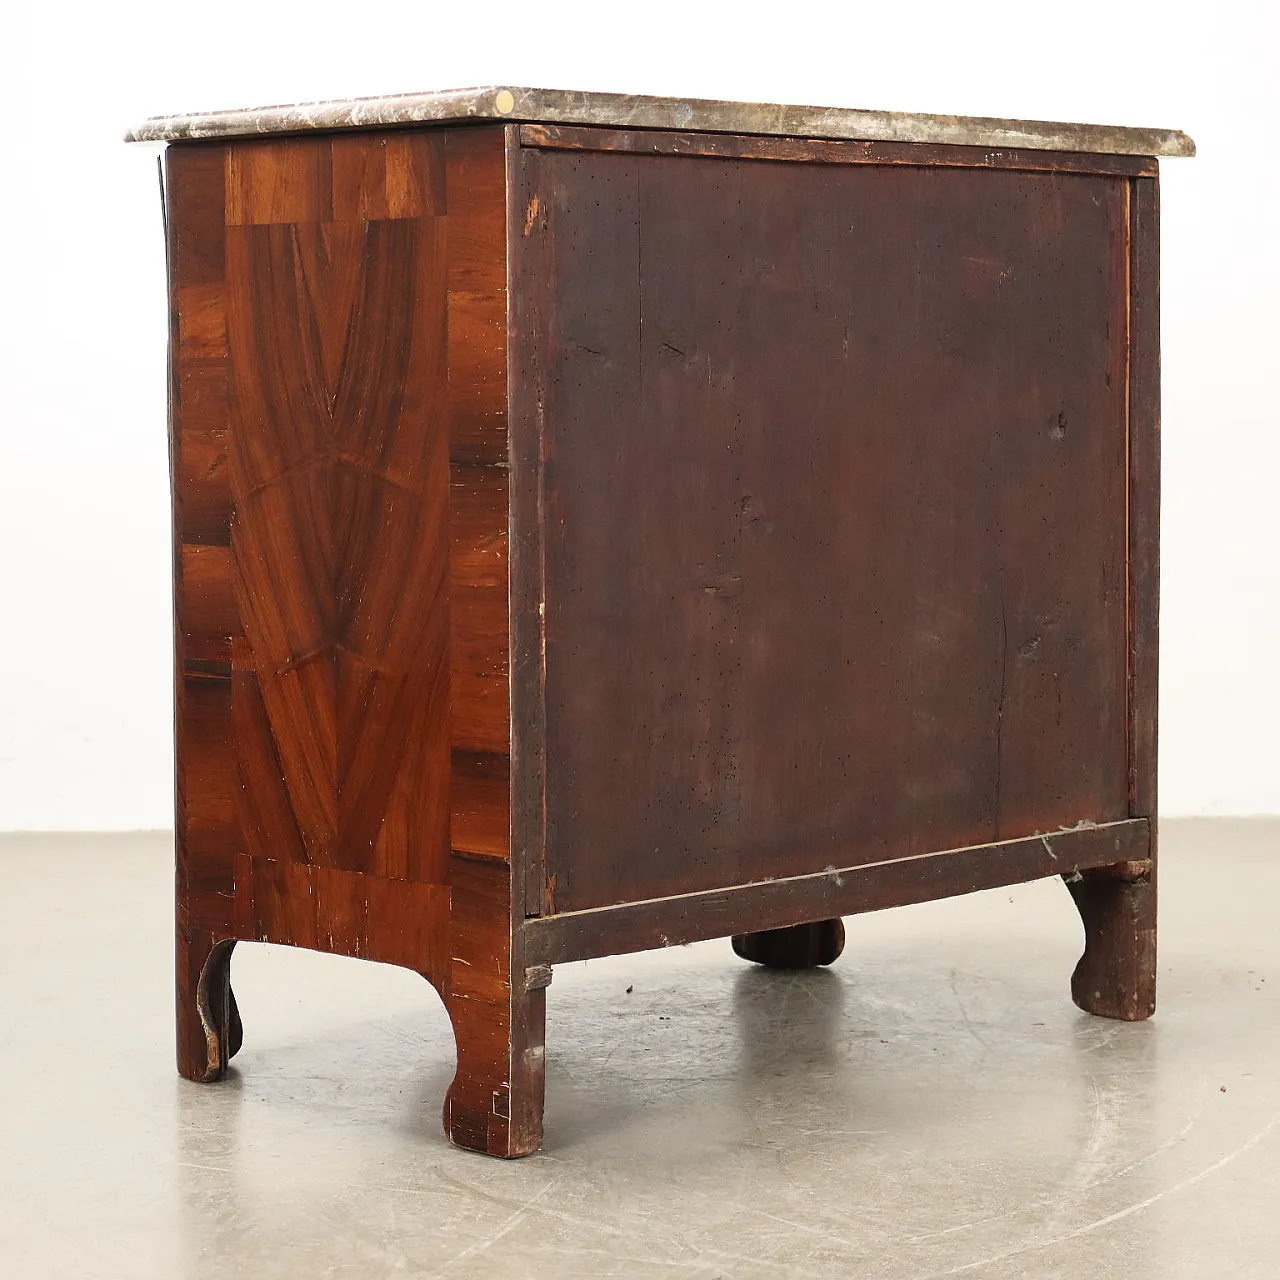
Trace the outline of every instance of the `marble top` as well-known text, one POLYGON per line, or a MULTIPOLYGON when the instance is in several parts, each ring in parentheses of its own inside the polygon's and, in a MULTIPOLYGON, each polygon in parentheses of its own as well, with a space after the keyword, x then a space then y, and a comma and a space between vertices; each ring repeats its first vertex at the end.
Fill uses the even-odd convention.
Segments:
POLYGON ((1192 156, 1195 143, 1177 130, 921 114, 826 107, 717 101, 514 87, 486 87, 153 117, 127 132, 126 142, 156 142, 486 120, 772 135, 808 138, 930 143, 1147 156, 1192 156))

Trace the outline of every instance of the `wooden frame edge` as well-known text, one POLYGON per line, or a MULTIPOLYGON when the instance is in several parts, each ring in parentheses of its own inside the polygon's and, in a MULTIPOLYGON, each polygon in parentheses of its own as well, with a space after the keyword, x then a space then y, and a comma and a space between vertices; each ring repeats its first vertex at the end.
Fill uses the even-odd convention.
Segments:
POLYGON ((543 544, 543 375, 541 359, 544 296, 549 282, 549 266, 545 260, 529 153, 521 149, 517 125, 506 125, 506 194, 509 493, 509 570, 511 766, 510 850, 512 859, 514 908, 519 918, 542 914, 546 897, 545 709, 545 578, 543 544))
POLYGON ((1157 177, 1132 179, 1130 186, 1130 217, 1128 525, 1128 790, 1130 815, 1155 820, 1157 812, 1157 771, 1160 521, 1160 343, 1159 320, 1159 187, 1157 177))
POLYGON ((1130 864, 1129 875, 1150 872, 1151 832, 1146 818, 1135 818, 997 842, 739 886, 525 920, 523 957, 525 965, 551 965, 579 959, 646 950, 746 932, 758 931, 927 901, 1059 875, 1069 876, 1092 868, 1130 864))
POLYGON ((525 148, 616 152, 784 162, 986 168, 1130 177, 1155 176, 1159 163, 1152 157, 1042 151, 947 144, 832 140, 732 134, 525 123, 518 126, 520 145, 525 148))

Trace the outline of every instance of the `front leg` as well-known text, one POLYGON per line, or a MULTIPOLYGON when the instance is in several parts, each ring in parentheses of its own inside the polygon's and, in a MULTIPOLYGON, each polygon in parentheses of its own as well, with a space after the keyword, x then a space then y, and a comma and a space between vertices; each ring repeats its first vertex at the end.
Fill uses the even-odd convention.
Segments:
POLYGON ((1154 1013, 1156 1000, 1156 893, 1153 862, 1147 861, 1086 870, 1065 878, 1085 928, 1085 950, 1071 978, 1072 999, 1081 1009, 1102 1017, 1131 1021, 1146 1019, 1154 1013))
POLYGON ((456 990, 446 999, 457 1046, 457 1070, 444 1102, 443 1119, 446 1135, 455 1146, 491 1155, 513 1158, 534 1153, 541 1147, 544 1079, 545 990, 508 990, 505 983, 493 1000, 477 993, 456 990))
POLYGON ((457 1054, 457 1070, 445 1100, 443 1118, 446 1134, 456 1146, 501 1157, 523 1156, 537 1151, 543 1138, 545 989, 552 975, 549 967, 524 968, 514 954, 510 878, 506 863, 487 864, 454 856, 451 890, 448 970, 441 992, 454 1029, 457 1054))

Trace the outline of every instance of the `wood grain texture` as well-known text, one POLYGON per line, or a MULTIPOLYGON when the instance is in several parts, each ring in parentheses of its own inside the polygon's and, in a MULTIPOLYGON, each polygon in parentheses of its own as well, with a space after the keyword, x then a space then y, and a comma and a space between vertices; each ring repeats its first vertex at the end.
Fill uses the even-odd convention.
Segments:
POLYGON ((548 910, 573 911, 817 870, 838 862, 874 861, 1127 816, 1125 693, 1126 184, 1124 178, 943 168, 795 165, 616 153, 531 150, 530 238, 543 237, 551 274, 544 391, 546 801, 548 910))
POLYGON ((223 234, 225 152, 222 147, 193 147, 169 152, 166 158, 167 248, 170 278, 170 462, 173 487, 175 633, 175 721, 179 742, 175 774, 177 1060, 181 1073, 196 1080, 218 1076, 231 1056, 228 1025, 208 1016, 209 1010, 223 1011, 230 998, 219 955, 248 922, 238 915, 244 876, 234 815, 235 761, 230 727, 231 699, 230 636, 208 628, 217 611, 207 597, 229 597, 229 564, 221 576, 200 571, 214 561, 200 558, 202 550, 229 546, 230 498, 229 489, 223 234))
POLYGON ((1131 183, 1130 235, 1131 241, 1129 423, 1129 812, 1155 821, 1157 813, 1157 747, 1158 711, 1160 456, 1159 181, 1145 178, 1131 183))
MULTIPOLYGON (((449 851, 449 529, 445 346, 445 252, 443 219, 425 216, 377 222, 268 224, 228 228, 228 251, 232 384, 232 555, 236 603, 248 664, 243 679, 257 688, 270 738, 238 751, 242 795, 254 799, 282 779, 306 863, 442 884, 449 851)), ((240 825, 248 853, 259 858, 282 857, 282 846, 266 843, 246 812, 240 825)), ((312 149, 328 149, 327 140, 307 140, 312 149)))
POLYGON ((1127 1021, 1142 1020, 1155 1013, 1157 976, 1158 825, 1157 766, 1159 608, 1160 418, 1159 266, 1159 186, 1155 176, 1131 181, 1129 210, 1128 523, 1128 797, 1130 814, 1145 817, 1149 825, 1149 853, 1140 870, 1124 864, 1090 871, 1066 881, 1085 928, 1085 949, 1071 979, 1075 1004, 1096 1015, 1127 1021))
POLYGON ((513 845, 523 866, 519 906, 522 917, 534 917, 554 907, 552 884, 546 876, 546 778, 544 485, 546 472, 547 350, 554 278, 542 199, 538 194, 538 153, 519 146, 517 136, 508 139, 508 183, 509 269, 512 282, 510 350, 510 568, 512 684, 511 825, 513 845))
POLYGON ((1126 176, 1155 175, 1159 162, 1151 157, 1106 155, 929 144, 724 135, 644 129, 629 130, 532 123, 520 126, 520 140, 523 146, 558 149, 732 158, 802 163, 972 167, 1034 171, 1086 173, 1126 176))
POLYGON ((276 139, 171 149, 167 174, 174 325, 172 434, 178 667, 179 1058, 184 1075, 215 1079, 230 1053, 229 943, 254 938, 415 967, 441 991, 459 1042, 459 1070, 445 1112, 453 1140, 502 1156, 535 1149, 541 1136, 541 995, 512 982, 507 594, 505 130, 491 129, 276 139))
POLYGON ((592 956, 645 950, 766 929, 776 929, 946 897, 1124 862, 1136 864, 1145 873, 1149 827, 1144 819, 1124 819, 1117 822, 992 844, 935 852, 879 864, 840 865, 820 872, 545 917, 527 922, 526 964, 557 964, 592 956))

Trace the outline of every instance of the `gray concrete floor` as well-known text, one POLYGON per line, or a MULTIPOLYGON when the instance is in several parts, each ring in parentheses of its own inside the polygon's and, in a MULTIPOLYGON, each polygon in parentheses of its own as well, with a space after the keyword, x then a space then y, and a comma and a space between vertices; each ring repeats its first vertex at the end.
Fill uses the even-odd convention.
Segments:
POLYGON ((1166 822, 1163 833, 1160 1010, 1150 1024, 1110 1024, 1075 1011, 1066 994, 1081 935, 1065 889, 1051 881, 850 920, 847 952, 832 970, 772 975, 738 961, 723 942, 561 967, 549 992, 547 1142, 542 1155, 508 1164, 448 1148, 438 1114, 454 1061, 450 1026, 430 986, 404 970, 279 948, 241 946, 232 968, 247 1037, 228 1081, 209 1087, 178 1080, 172 1066, 168 835, 0 837, 0 977, 0 1274, 15 1277, 486 1277, 884 1277, 1122 1277, 1126 1280, 1280 1276, 1280 822, 1166 822))

